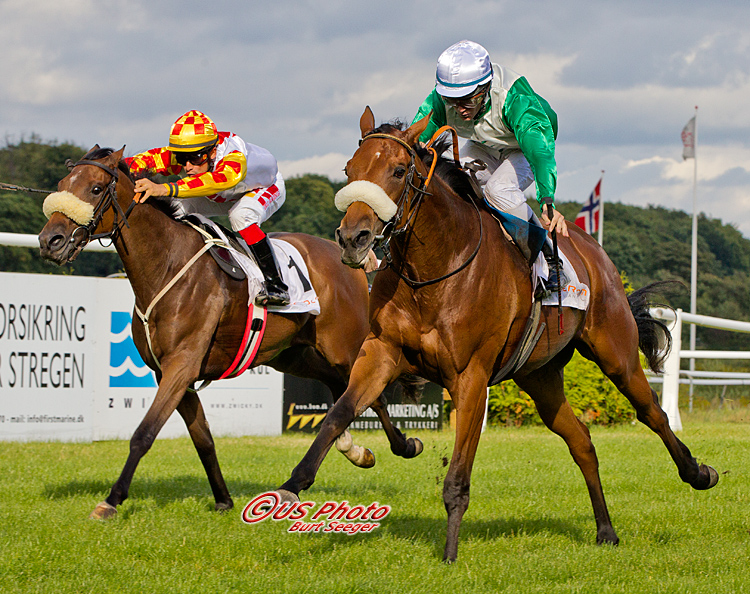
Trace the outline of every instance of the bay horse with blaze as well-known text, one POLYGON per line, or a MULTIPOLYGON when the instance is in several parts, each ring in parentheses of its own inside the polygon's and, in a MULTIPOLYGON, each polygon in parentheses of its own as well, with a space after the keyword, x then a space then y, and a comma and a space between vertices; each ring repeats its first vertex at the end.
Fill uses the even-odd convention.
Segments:
POLYGON ((344 263, 354 267, 361 266, 369 249, 378 241, 386 242, 388 264, 374 279, 370 300, 370 330, 352 370, 348 387, 326 418, 311 447, 279 491, 287 499, 296 499, 300 491, 309 488, 335 437, 376 400, 383 388, 403 374, 416 374, 447 388, 456 412, 455 445, 442 492, 448 519, 444 561, 456 560, 460 523, 469 503, 470 477, 483 422, 488 382, 511 378, 532 397, 544 424, 563 439, 583 475, 593 507, 597 543, 617 544, 619 539, 611 523, 599 475, 597 456, 587 428, 575 415, 564 394, 563 371, 575 350, 594 362, 635 407, 637 418, 661 438, 684 481, 696 489, 709 489, 718 482, 718 474, 712 467, 697 463, 686 446, 674 435, 640 364, 639 347, 653 370, 660 366, 671 338, 665 325, 650 316, 648 298, 654 287, 645 287, 627 297, 616 268, 596 241, 575 226, 559 242, 582 283, 591 289, 588 310, 564 307, 562 330, 558 330, 558 307, 542 307, 541 318, 546 326, 527 361, 503 378, 495 378, 515 355, 531 313, 533 289, 528 264, 488 211, 473 202, 467 176, 452 162, 438 159, 416 144, 428 121, 427 117, 407 128, 386 124, 376 129, 373 115, 368 106, 360 121, 362 143, 346 166, 348 185, 337 196, 337 206, 348 207, 337 233, 344 263), (428 167, 441 160, 427 189, 428 167))
MULTIPOLYGON (((107 499, 98 504, 90 516, 101 519, 113 516, 127 496, 137 466, 175 409, 181 414, 206 472, 219 511, 234 507, 219 466, 214 443, 200 399, 193 387, 198 380, 218 380, 236 359, 245 332, 248 313, 248 283, 229 277, 207 253, 198 254, 206 244, 198 231, 176 220, 170 202, 153 200, 137 205, 134 200, 134 182, 122 158, 124 147, 116 152, 96 146, 76 164, 69 163, 70 174, 58 183, 57 210, 50 205, 49 220, 39 235, 41 256, 58 264, 73 261, 91 238, 111 237, 134 291, 136 312, 151 310, 146 323, 132 325, 133 340, 143 360, 156 373, 158 389, 153 402, 131 439, 129 456, 107 499)), ((320 301, 320 314, 268 312, 265 332, 251 366, 266 365, 279 371, 324 382, 336 400, 345 390, 349 373, 367 331, 368 284, 364 272, 343 266, 336 243, 306 234, 272 234, 295 246, 306 262, 310 279, 320 301)), ((406 437, 391 424, 382 399, 372 406, 384 426, 394 453, 410 458, 422 450, 420 441, 406 437)), ((369 467, 374 464, 373 452, 352 444, 347 430, 337 445, 356 466, 369 467)))

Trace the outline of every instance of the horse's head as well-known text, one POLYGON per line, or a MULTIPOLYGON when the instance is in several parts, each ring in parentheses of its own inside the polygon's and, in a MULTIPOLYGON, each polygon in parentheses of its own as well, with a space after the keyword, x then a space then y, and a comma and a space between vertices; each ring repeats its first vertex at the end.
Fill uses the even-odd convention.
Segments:
POLYGON ((121 164, 124 147, 115 153, 110 149, 101 149, 97 144, 77 163, 69 165, 70 174, 58 183, 58 191, 45 198, 43 209, 49 220, 39 235, 41 257, 60 265, 73 261, 90 239, 111 235, 125 222, 125 216, 118 202, 118 187, 129 187, 132 198, 133 183, 127 173, 127 167, 121 164))
POLYGON ((416 155, 413 147, 429 122, 428 116, 402 131, 387 125, 382 133, 374 133, 375 123, 372 111, 367 106, 360 120, 362 139, 359 148, 346 165, 347 185, 336 194, 336 205, 338 209, 346 212, 340 226, 336 231, 336 238, 342 251, 342 262, 352 267, 362 267, 371 248, 388 223, 396 224, 397 212, 402 214, 415 170, 423 167, 416 155))

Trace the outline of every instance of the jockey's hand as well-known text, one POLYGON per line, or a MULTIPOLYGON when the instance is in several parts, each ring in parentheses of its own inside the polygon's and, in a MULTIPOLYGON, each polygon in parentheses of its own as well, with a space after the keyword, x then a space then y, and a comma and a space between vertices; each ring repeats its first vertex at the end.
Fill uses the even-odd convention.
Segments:
POLYGON ((553 207, 553 217, 551 223, 547 214, 547 209, 545 208, 540 219, 549 232, 556 231, 566 237, 569 237, 566 220, 562 214, 553 207))
POLYGON ((135 189, 136 195, 133 199, 138 203, 143 203, 151 196, 168 196, 168 188, 162 184, 157 184, 150 180, 145 178, 143 179, 139 179, 135 184, 135 189))

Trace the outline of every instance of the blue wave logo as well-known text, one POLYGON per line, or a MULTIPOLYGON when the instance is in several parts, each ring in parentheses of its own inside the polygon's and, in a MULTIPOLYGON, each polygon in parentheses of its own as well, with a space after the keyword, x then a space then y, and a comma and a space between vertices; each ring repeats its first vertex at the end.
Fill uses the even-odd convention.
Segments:
POLYGON ((109 387, 133 387, 140 388, 157 386, 154 374, 145 364, 137 350, 132 338, 132 315, 127 312, 112 312, 111 313, 110 348, 109 387))

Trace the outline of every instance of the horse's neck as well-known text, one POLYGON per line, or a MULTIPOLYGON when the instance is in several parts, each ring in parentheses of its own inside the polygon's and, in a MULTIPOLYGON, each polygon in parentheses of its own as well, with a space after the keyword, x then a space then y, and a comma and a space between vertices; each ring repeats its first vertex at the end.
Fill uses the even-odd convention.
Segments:
POLYGON ((399 250, 407 266, 412 267, 423 279, 427 273, 434 275, 443 274, 447 268, 454 268, 470 256, 480 239, 479 216, 476 209, 470 204, 453 195, 441 184, 434 182, 435 186, 430 188, 431 194, 424 196, 418 212, 414 219, 411 231, 405 234, 399 250))
POLYGON ((134 291, 138 303, 145 307, 172 277, 175 273, 175 268, 184 265, 188 258, 182 256, 186 244, 191 246, 190 235, 196 235, 187 227, 179 223, 158 209, 146 203, 133 209, 128 221, 128 225, 123 226, 114 243, 134 291))

